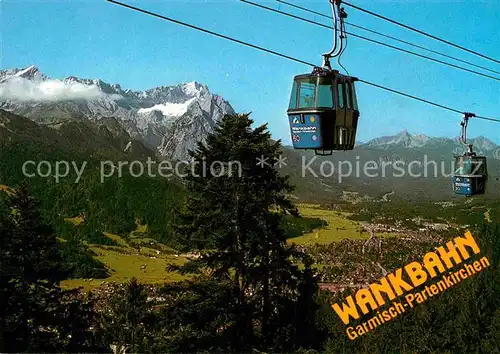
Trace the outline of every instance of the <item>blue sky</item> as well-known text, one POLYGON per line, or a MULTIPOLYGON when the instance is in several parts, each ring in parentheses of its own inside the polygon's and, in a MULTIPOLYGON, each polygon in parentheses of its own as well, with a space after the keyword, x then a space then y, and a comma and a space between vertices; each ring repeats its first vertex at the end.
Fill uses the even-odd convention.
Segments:
MULTIPOLYGON (((0 69, 24 67, 35 63, 48 77, 61 78, 72 75, 87 78, 98 78, 136 90, 197 80, 209 86, 210 90, 226 98, 239 113, 250 112, 257 124, 268 122, 274 137, 290 143, 286 113, 293 75, 310 72, 310 67, 267 54, 116 6, 101 0, 71 1, 1 0, 0 28, 2 39, 0 69)), ((351 37, 342 62, 352 75, 464 110, 487 116, 500 117, 500 82, 477 76, 371 44, 351 37)), ((294 56, 321 65, 321 54, 332 47, 332 34, 329 30, 261 10, 235 0, 195 0, 177 1, 164 0, 160 1, 127 1, 134 5, 294 56)), ((351 0, 353 3, 500 59, 500 1, 371 1, 351 0)), ((357 140, 364 141, 382 135, 391 135, 403 130, 435 136, 458 137, 461 116, 364 85, 359 83, 357 90, 361 114, 357 140)), ((348 21, 384 32, 500 71, 500 64, 488 61, 418 35, 347 7, 348 21)), ((484 135, 500 144, 500 124, 476 120, 470 123, 470 136, 484 135)), ((328 20, 291 9, 272 0, 259 0, 263 4, 329 24, 328 20)), ((317 11, 329 13, 328 0, 302 1, 288 0, 317 11)), ((347 30, 365 35, 357 29, 347 30)))

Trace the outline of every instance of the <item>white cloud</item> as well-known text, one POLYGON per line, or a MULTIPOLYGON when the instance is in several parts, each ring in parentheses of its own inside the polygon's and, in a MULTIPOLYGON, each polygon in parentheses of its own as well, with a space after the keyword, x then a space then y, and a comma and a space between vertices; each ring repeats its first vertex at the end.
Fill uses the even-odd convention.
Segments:
POLYGON ((121 95, 110 95, 103 93, 96 85, 86 85, 76 82, 65 82, 58 80, 48 80, 40 82, 34 82, 24 78, 16 77, 12 77, 5 82, 0 84, 0 98, 21 101, 53 101, 76 100, 98 100, 107 97, 113 99, 119 99, 121 95))

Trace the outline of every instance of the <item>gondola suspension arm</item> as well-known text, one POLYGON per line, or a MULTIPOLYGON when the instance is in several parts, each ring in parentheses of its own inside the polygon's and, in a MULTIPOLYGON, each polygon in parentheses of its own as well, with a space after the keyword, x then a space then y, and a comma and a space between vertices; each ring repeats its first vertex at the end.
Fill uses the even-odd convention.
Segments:
POLYGON ((465 145, 468 147, 467 153, 468 155, 472 155, 473 154, 473 150, 472 149, 473 145, 467 143, 467 131, 468 123, 469 119, 476 116, 474 113, 466 112, 463 115, 463 120, 460 124, 462 128, 461 131, 461 136, 460 141, 465 145))
POLYGON ((338 56, 342 53, 343 49, 344 28, 344 20, 347 16, 343 8, 340 7, 341 0, 329 0, 332 12, 333 25, 334 35, 334 41, 333 48, 327 53, 323 54, 323 68, 331 70, 330 59, 338 56), (340 39, 340 45, 338 45, 338 36, 340 39), (339 35, 339 29, 340 31, 340 36, 339 35))

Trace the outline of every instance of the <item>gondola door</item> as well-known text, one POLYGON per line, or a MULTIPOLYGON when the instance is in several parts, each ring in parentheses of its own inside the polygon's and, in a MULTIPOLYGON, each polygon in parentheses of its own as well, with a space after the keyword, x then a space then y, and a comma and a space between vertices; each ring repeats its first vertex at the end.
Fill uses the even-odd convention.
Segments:
POLYGON ((340 150, 342 149, 342 145, 347 144, 348 134, 345 124, 348 118, 347 115, 347 105, 345 85, 345 80, 337 77, 336 84, 336 91, 337 95, 336 106, 336 115, 334 131, 334 148, 340 150))
POLYGON ((344 142, 341 143, 349 148, 346 149, 351 149, 354 147, 356 135, 358 118, 359 118, 359 113, 357 105, 357 101, 354 86, 354 82, 345 80, 344 83, 345 93, 346 109, 346 113, 344 117, 344 127, 346 131, 346 137, 344 142))
POLYGON ((334 150, 352 150, 354 146, 355 142, 359 113, 355 91, 353 82, 345 77, 337 77, 336 82, 336 114, 334 134, 334 150))

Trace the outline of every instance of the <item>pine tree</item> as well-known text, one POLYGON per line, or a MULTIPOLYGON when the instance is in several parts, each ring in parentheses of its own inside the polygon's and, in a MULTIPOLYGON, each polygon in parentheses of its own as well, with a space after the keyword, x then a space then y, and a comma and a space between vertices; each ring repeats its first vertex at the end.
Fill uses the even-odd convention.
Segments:
POLYGON ((150 344, 148 339, 152 339, 150 333, 150 328, 152 324, 152 315, 149 310, 149 306, 147 302, 147 294, 143 285, 138 283, 136 278, 132 278, 125 286, 123 290, 115 293, 109 302, 109 309, 103 319, 103 326, 107 342, 116 347, 115 352, 119 353, 126 352, 143 352, 150 344))
POLYGON ((48 288, 61 280, 60 265, 61 261, 56 238, 53 229, 42 221, 39 209, 39 204, 30 194, 26 184, 23 184, 8 197, 7 205, 9 209, 12 235, 10 240, 11 246, 15 251, 11 254, 12 258, 9 259, 9 265, 14 271, 12 276, 29 283, 45 284, 48 288))
POLYGON ((30 194, 26 185, 21 185, 7 199, 6 206, 0 214, 0 304, 0 352, 35 352, 46 351, 50 352, 75 350, 99 352, 104 349, 94 336, 95 332, 91 329, 95 324, 92 306, 75 298, 75 293, 61 290, 58 286, 58 282, 64 275, 61 271, 61 261, 55 235, 51 227, 43 222, 38 209, 38 204, 30 194))
POLYGON ((162 303, 157 316, 157 327, 152 346, 147 349, 151 352, 172 353, 205 352, 215 353, 233 351, 243 351, 245 344, 243 338, 238 337, 238 327, 233 324, 238 323, 241 314, 238 310, 233 287, 230 283, 218 281, 204 277, 202 278, 169 284, 160 290, 160 296, 165 299, 162 303))
POLYGON ((3 233, 1 240, 1 279, 2 296, 1 303, 5 305, 1 307, 2 329, 2 349, 8 351, 20 351, 36 347, 35 340, 45 316, 39 316, 42 312, 43 296, 52 290, 57 281, 57 271, 59 256, 55 236, 51 233, 51 229, 42 223, 36 202, 30 195, 26 185, 23 185, 7 197, 7 207, 2 219, 3 233))
POLYGON ((275 165, 280 159, 281 145, 279 141, 272 141, 266 125, 252 129, 252 121, 248 115, 228 115, 223 118, 207 138, 205 143, 199 143, 197 149, 191 153, 192 169, 185 179, 189 193, 182 211, 177 218, 177 240, 189 248, 196 248, 202 251, 202 257, 187 263, 180 271, 191 272, 202 269, 209 269, 214 279, 231 282, 236 296, 239 321, 232 327, 237 329, 237 338, 246 343, 257 343, 262 348, 290 349, 295 345, 293 335, 277 336, 279 331, 295 332, 290 326, 297 318, 290 318, 290 313, 297 313, 297 301, 300 295, 300 285, 304 275, 296 264, 305 256, 293 247, 286 244, 286 236, 281 228, 282 214, 298 215, 297 210, 287 196, 293 189, 286 176, 281 176, 275 165))

